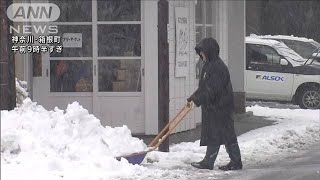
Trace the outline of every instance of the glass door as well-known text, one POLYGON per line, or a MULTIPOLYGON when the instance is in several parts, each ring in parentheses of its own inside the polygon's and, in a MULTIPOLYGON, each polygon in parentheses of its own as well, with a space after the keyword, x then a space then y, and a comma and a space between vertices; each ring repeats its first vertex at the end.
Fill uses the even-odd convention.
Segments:
POLYGON ((93 6, 98 10, 93 13, 94 45, 93 52, 94 66, 94 109, 104 124, 107 125, 118 126, 127 125, 133 132, 140 133, 144 132, 144 105, 142 93, 143 89, 143 77, 142 70, 143 65, 141 51, 142 45, 141 36, 142 32, 141 19, 141 0, 124 0, 112 1, 98 0, 93 2, 93 6))
POLYGON ((98 117, 103 125, 113 126, 119 126, 126 125, 131 129, 133 133, 144 133, 144 100, 143 91, 144 83, 143 70, 144 64, 141 51, 142 47, 142 38, 141 34, 143 34, 141 15, 141 0, 119 0, 115 1, 97 0, 67 0, 63 1, 57 0, 50 0, 50 2, 59 6, 61 12, 58 20, 50 24, 58 27, 58 33, 63 49, 61 52, 52 52, 45 64, 47 71, 46 81, 49 97, 48 102, 64 109, 69 102, 77 101, 97 117, 98 117))
POLYGON ((47 90, 47 97, 45 100, 48 107, 53 108, 56 106, 63 109, 70 103, 77 101, 92 114, 93 110, 93 64, 93 34, 92 11, 92 2, 85 0, 67 0, 63 1, 57 0, 49 0, 49 2, 57 5, 60 10, 60 15, 57 21, 51 22, 49 28, 57 29, 57 34, 47 34, 43 42, 49 46, 58 47, 58 45, 63 46, 59 51, 55 50, 50 53, 46 53, 47 58, 44 63, 45 71, 45 86, 47 90), (54 39, 54 43, 52 43, 51 35, 54 39))

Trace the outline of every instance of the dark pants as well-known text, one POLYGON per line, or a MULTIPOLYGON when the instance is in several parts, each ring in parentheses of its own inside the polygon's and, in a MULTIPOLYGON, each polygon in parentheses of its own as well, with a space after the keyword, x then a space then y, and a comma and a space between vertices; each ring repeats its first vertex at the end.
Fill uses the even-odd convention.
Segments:
MULTIPOLYGON (((234 143, 236 144, 226 145, 225 144, 226 150, 229 156, 231 161, 236 163, 240 163, 241 161, 241 157, 240 150, 238 144, 239 143, 234 143)), ((213 167, 215 161, 219 151, 220 147, 221 146, 216 146, 208 145, 207 148, 206 154, 204 159, 208 164, 209 166, 213 167)))

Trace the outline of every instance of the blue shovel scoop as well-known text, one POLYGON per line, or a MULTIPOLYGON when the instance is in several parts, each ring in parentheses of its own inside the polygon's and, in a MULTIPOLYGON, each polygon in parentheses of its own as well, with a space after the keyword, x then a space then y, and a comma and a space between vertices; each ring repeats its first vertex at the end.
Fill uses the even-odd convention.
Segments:
POLYGON ((188 103, 184 105, 184 106, 176 115, 173 119, 169 121, 169 122, 161 131, 151 142, 148 146, 148 150, 145 150, 140 152, 119 156, 115 158, 120 161, 122 159, 120 158, 124 158, 127 159, 129 163, 134 164, 141 164, 141 163, 144 159, 147 153, 152 151, 158 148, 163 142, 178 125, 184 118, 192 109, 193 107, 193 103, 189 102, 188 103))

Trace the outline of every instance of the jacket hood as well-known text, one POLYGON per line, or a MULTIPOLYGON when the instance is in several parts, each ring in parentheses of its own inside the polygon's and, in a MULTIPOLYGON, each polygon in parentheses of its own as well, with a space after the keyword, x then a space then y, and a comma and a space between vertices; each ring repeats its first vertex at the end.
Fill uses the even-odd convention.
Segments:
POLYGON ((201 51, 205 54, 209 62, 211 61, 215 61, 219 59, 219 53, 220 49, 218 44, 216 40, 212 38, 204 38, 196 45, 195 49, 199 56, 201 51))

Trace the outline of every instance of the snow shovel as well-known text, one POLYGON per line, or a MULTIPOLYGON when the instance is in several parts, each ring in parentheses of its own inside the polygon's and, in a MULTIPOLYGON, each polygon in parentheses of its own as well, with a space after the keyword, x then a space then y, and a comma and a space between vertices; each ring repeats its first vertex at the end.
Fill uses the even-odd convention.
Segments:
POLYGON ((120 161, 122 159, 120 158, 124 158, 127 159, 129 163, 134 164, 140 164, 144 159, 147 153, 152 151, 158 148, 163 142, 178 125, 184 118, 192 109, 193 107, 193 103, 189 103, 188 101, 188 103, 184 105, 184 106, 176 115, 173 119, 169 121, 169 122, 161 131, 150 143, 148 146, 148 149, 143 151, 125 155, 119 156, 115 158, 120 161))

